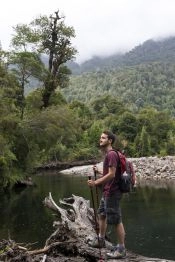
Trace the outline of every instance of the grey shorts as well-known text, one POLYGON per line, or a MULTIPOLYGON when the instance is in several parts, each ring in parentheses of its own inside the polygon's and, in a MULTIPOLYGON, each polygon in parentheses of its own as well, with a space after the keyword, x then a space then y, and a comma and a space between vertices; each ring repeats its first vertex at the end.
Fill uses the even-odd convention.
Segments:
POLYGON ((102 216, 106 217, 107 221, 107 224, 116 225, 122 222, 121 210, 119 205, 120 203, 120 199, 115 195, 111 195, 113 196, 106 197, 102 197, 100 203, 98 210, 98 214, 102 216))

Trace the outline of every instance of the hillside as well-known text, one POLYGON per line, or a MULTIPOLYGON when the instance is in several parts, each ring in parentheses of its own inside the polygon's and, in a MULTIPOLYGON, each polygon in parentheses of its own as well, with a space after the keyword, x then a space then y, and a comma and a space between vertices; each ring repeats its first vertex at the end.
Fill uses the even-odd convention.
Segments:
POLYGON ((160 62, 175 63, 175 37, 171 37, 157 41, 151 39, 146 41, 142 44, 138 46, 137 46, 130 51, 124 54, 123 55, 118 53, 108 57, 101 57, 95 56, 91 59, 81 64, 80 65, 74 62, 69 62, 68 65, 70 69, 71 69, 73 74, 80 74, 84 72, 98 71, 107 68, 114 68, 118 67, 125 66, 137 65, 141 63, 148 63, 158 61, 160 62))
POLYGON ((95 99, 108 94, 112 96, 116 97, 122 100, 132 108, 138 108, 150 105, 155 107, 159 110, 169 110, 172 115, 175 115, 175 64, 160 63, 156 62, 154 63, 142 64, 135 66, 125 67, 118 69, 114 69, 101 71, 97 72, 87 73, 77 76, 72 76, 69 86, 63 90, 63 93, 66 97, 69 102, 73 100, 78 100, 89 104, 95 99))
POLYGON ((161 41, 157 41, 149 40, 124 55, 118 55, 106 58, 101 58, 95 57, 76 68, 78 73, 78 68, 83 72, 78 75, 72 75, 69 86, 63 90, 63 93, 69 102, 74 100, 78 100, 90 104, 92 101, 100 96, 109 95, 119 98, 131 108, 136 109, 142 107, 151 105, 159 110, 168 110, 171 115, 175 116, 175 36, 161 41))
POLYGON ((171 37, 166 39, 158 41, 150 40, 147 41, 143 43, 143 44, 136 47, 132 50, 124 55, 122 59, 122 63, 120 64, 127 65, 136 65, 142 63, 148 63, 157 61, 169 63, 175 63, 175 37, 171 37))

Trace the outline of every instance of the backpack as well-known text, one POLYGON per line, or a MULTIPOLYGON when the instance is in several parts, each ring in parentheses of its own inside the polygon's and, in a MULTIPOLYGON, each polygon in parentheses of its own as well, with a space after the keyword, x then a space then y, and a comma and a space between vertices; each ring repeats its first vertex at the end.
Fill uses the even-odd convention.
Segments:
POLYGON ((118 181, 119 188, 122 193, 127 193, 131 191, 132 191, 134 183, 135 183, 135 175, 131 162, 120 152, 116 151, 119 160, 118 165, 120 174, 119 183, 118 181))

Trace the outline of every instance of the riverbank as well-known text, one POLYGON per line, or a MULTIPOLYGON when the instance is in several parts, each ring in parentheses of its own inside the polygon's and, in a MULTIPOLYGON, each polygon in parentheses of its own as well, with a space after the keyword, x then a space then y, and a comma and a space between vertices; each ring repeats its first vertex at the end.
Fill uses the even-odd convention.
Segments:
MULTIPOLYGON (((170 181, 171 183, 175 183, 175 156, 158 157, 156 156, 154 157, 149 157, 133 158, 129 158, 129 159, 133 164, 136 175, 137 181, 137 183, 141 183, 144 181, 170 181)), ((90 165, 76 166, 66 169, 59 171, 64 174, 83 175, 88 174, 92 174, 92 168, 93 164, 90 165)), ((97 163, 98 168, 102 168, 102 162, 98 162, 100 163, 97 163)))
POLYGON ((49 170, 47 171, 55 170, 59 171, 72 168, 75 167, 77 167, 87 165, 92 165, 97 163, 98 162, 97 159, 91 159, 89 160, 74 161, 70 162, 64 162, 56 161, 45 164, 41 165, 43 166, 37 166, 39 167, 35 168, 35 172, 45 171, 49 170))
POLYGON ((134 163, 133 164, 135 169, 137 179, 137 183, 145 184, 149 184, 149 182, 157 186, 161 183, 162 184, 175 184, 175 156, 158 157, 156 156, 154 157, 150 157, 134 158, 130 160, 134 163))

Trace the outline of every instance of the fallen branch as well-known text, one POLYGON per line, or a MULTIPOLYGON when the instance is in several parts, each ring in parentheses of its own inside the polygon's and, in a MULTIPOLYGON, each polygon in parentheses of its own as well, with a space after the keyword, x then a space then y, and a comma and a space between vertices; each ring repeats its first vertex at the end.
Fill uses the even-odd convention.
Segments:
MULTIPOLYGON (((29 256, 30 255, 35 255, 39 254, 46 253, 50 250, 55 247, 59 247, 57 246, 62 245, 62 242, 55 242, 49 245, 44 247, 44 248, 30 251, 28 251, 29 256)), ((64 243, 67 244, 67 245, 71 243, 75 243, 75 241, 68 241, 64 243)))

